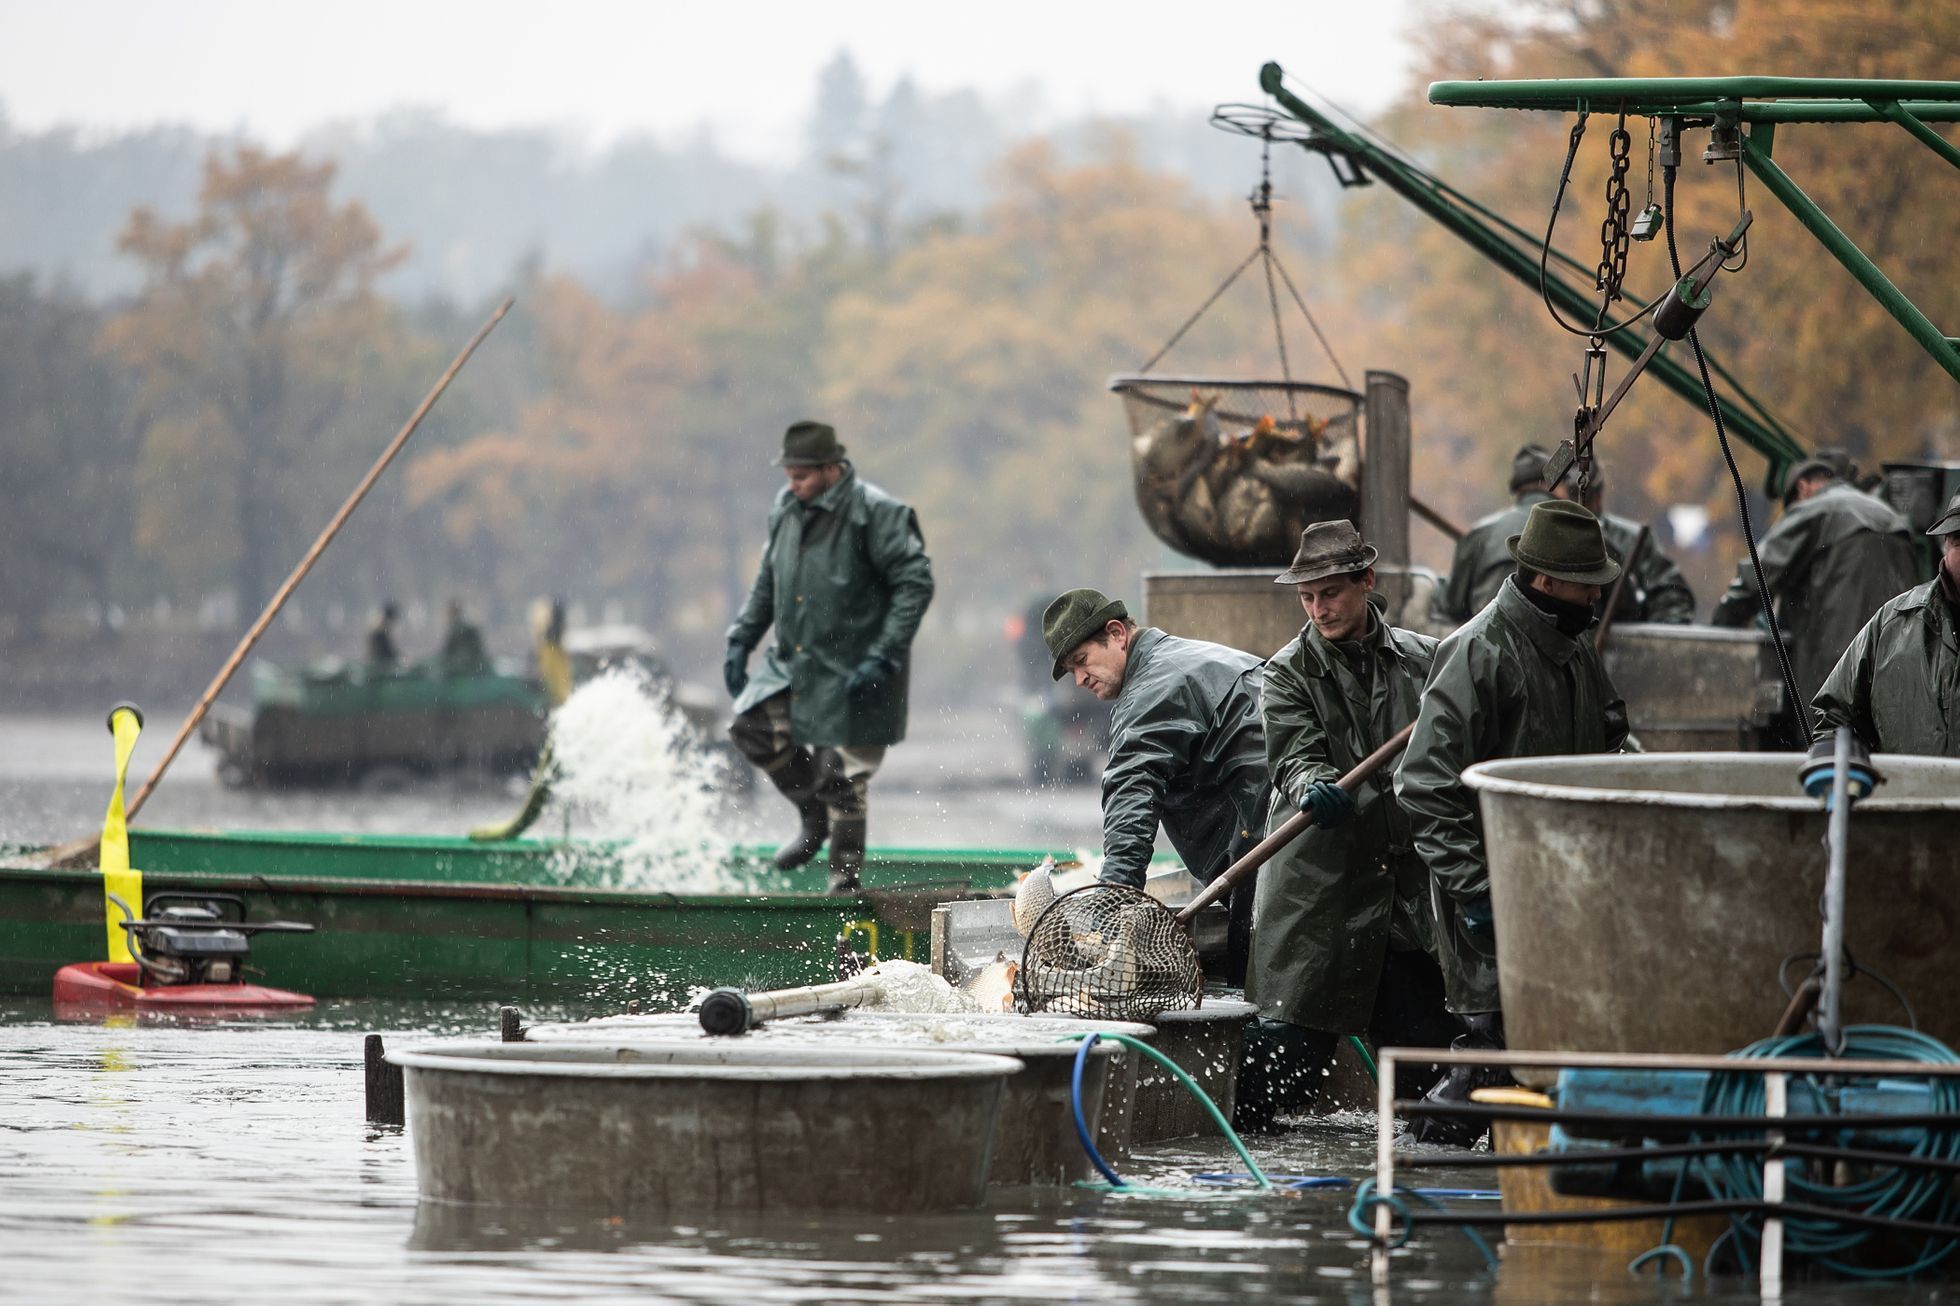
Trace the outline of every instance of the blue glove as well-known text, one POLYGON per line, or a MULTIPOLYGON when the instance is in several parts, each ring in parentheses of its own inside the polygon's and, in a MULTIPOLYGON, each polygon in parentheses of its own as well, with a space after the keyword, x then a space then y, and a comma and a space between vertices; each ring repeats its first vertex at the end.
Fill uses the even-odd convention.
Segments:
POLYGON ((881 686, 892 677, 896 670, 895 664, 883 657, 874 655, 863 659, 851 673, 847 682, 847 693, 853 697, 859 697, 881 686))
POLYGON ((1355 810, 1354 798, 1338 785, 1321 779, 1310 784, 1300 804, 1301 810, 1311 813, 1315 825, 1324 828, 1338 826, 1351 818, 1355 810))
POLYGON ((1491 897, 1486 893, 1458 902, 1458 917, 1466 933, 1483 940, 1494 939, 1494 921, 1491 897))
POLYGON ((740 697, 749 680, 747 664, 751 649, 737 642, 731 642, 727 648, 723 667, 724 681, 731 697, 740 697))

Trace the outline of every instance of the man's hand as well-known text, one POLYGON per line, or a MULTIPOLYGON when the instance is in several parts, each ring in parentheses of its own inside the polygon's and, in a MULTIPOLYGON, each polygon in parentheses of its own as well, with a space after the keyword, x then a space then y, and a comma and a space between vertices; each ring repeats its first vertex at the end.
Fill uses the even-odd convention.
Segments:
POLYGON ((1310 784, 1300 803, 1301 810, 1311 814, 1317 827, 1330 828, 1342 824, 1353 816, 1356 806, 1351 795, 1334 782, 1322 780, 1310 784))
POLYGON ((881 686, 895 674, 897 668, 889 659, 874 655, 863 659, 851 673, 847 682, 847 693, 853 697, 859 697, 881 686))
POLYGON ((747 665, 751 650, 748 646, 732 640, 727 647, 723 667, 724 681, 731 697, 739 697, 749 681, 747 665))
POLYGON ((1458 905, 1458 917, 1466 933, 1480 940, 1487 941, 1494 938, 1494 920, 1491 897, 1486 893, 1461 901, 1458 905))

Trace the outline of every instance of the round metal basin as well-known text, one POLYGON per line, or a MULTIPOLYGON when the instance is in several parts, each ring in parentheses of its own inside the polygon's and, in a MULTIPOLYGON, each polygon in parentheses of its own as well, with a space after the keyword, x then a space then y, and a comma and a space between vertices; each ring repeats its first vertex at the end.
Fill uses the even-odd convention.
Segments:
POLYGON ((646 1043, 626 1047, 599 1043, 473 1043, 438 1045, 390 1054, 405 1069, 407 1106, 420 1192, 425 1199, 644 1214, 747 1210, 906 1212, 971 1207, 983 1197, 1005 1080, 1023 1067, 1016 1059, 960 1052, 646 1043))
MULTIPOLYGON (((1797 789, 1797 755, 1690 753, 1516 759, 1473 766, 1464 779, 1479 792, 1498 937, 1500 978, 1509 1043, 1526 1050, 1729 1052, 1771 1034, 1787 1002, 1777 974, 1786 957, 1819 950, 1827 816, 1797 789)), ((1859 966, 1885 974, 1914 1002, 1920 1027, 1951 1045, 1960 1042, 1960 987, 1951 982, 1956 941, 1960 939, 1960 761, 1882 754, 1874 760, 1888 781, 1852 811, 1848 860, 1847 946, 1859 966)), ((1902 1007, 1868 976, 1846 986, 1844 1010, 1848 1021, 1906 1023, 1902 1007)), ((1790 963, 1793 986, 1809 971, 1808 960, 1790 963)))
MULTIPOLYGON (((1234 1108, 1236 1081, 1243 1055, 1244 1034, 1258 1007, 1248 1001, 1207 995, 1198 1009, 1161 1012, 1157 1017, 1155 1047, 1192 1077, 1229 1121, 1234 1108)), ((1136 1145, 1217 1132, 1209 1116, 1183 1085, 1152 1060, 1139 1068, 1131 1134, 1136 1145)))
MULTIPOLYGON (((1006 1079, 988 1182, 1006 1184, 1064 1184, 1090 1177, 1092 1168, 1074 1130, 1072 1079, 1077 1043, 1061 1041, 1070 1034, 1094 1032, 1150 1039, 1156 1030, 1141 1024, 1013 1014, 911 1014, 852 1010, 830 1017, 808 1017, 770 1022, 740 1037, 720 1038, 703 1033, 697 1016, 690 1013, 611 1017, 584 1022, 533 1026, 526 1030, 527 1040, 550 1045, 688 1040, 710 1047, 845 1047, 949 1050, 1014 1057, 1022 1067, 1006 1079)), ((1119 1044, 1103 1042, 1093 1049, 1084 1076, 1084 1112, 1105 1155, 1122 1154, 1128 1147, 1137 1058, 1119 1044)))

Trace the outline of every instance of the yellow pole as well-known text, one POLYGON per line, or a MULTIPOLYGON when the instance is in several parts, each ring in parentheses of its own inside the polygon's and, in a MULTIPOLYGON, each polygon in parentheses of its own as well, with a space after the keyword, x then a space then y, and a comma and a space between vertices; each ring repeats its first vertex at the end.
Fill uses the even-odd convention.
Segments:
POLYGON ((141 872, 130 867, 124 797, 124 787, 131 758, 143 724, 141 713, 133 704, 118 704, 109 714, 108 725, 115 741, 116 777, 103 828, 99 861, 103 884, 109 962, 133 962, 126 931, 121 927, 122 913, 110 897, 118 897, 139 915, 143 909, 141 872))

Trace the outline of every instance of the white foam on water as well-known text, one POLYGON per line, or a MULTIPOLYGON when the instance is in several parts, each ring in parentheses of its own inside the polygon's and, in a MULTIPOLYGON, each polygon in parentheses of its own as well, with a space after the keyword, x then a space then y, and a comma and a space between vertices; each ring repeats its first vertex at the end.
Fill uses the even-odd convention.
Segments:
POLYGON ((589 859, 573 848, 562 855, 557 871, 563 879, 612 887, 691 893, 744 893, 757 887, 753 878, 730 865, 732 849, 721 818, 728 762, 700 739, 666 690, 637 669, 617 666, 581 685, 553 714, 548 731, 557 774, 551 786, 554 800, 571 805, 599 839, 617 842, 616 864, 595 873, 589 859))

